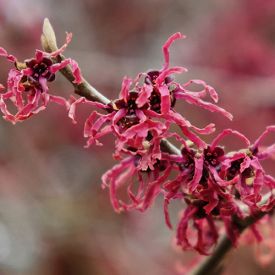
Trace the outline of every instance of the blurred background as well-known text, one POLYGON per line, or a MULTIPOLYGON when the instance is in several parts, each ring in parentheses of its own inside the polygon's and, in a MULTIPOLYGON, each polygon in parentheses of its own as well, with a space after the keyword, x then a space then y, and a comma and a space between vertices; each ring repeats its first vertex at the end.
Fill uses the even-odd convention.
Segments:
MULTIPOLYGON (((176 106, 192 123, 202 126, 214 121, 219 129, 231 127, 243 132, 253 140, 263 131, 265 126, 275 123, 275 0, 207 0, 203 1, 181 0, 81 0, 37 1, 25 0, 0 0, 0 45, 22 60, 32 57, 36 48, 40 48, 40 37, 43 18, 48 17, 54 26, 60 45, 65 37, 65 31, 73 32, 74 38, 65 55, 78 61, 84 75, 97 89, 111 98, 116 98, 124 75, 134 77, 139 72, 161 67, 163 62, 161 47, 169 36, 178 31, 187 35, 187 39, 175 43, 171 50, 172 64, 186 66, 190 71, 177 79, 182 82, 193 78, 205 80, 220 93, 220 105, 233 113, 235 118, 233 122, 227 122, 222 118, 186 104, 176 106)), ((83 106, 79 112, 79 123, 73 126, 63 109, 52 104, 43 112, 24 122, 14 126, 3 120, 0 121, 0 275, 139 275, 157 275, 184 274, 187 267, 197 260, 196 254, 182 251, 174 246, 174 232, 165 227, 161 201, 145 213, 132 212, 118 215, 111 208, 108 192, 101 189, 101 175, 115 163, 112 159, 113 139, 105 139, 104 147, 83 148, 85 141, 82 135, 83 122, 92 109, 83 106)), ((270 258, 264 265, 260 264, 256 246, 254 242, 251 246, 243 245, 231 252, 226 261, 226 267, 223 274, 275 274, 275 261, 270 258)), ((57 79, 51 86, 53 92, 67 98, 73 91, 72 87, 59 75, 57 79)), ((5 84, 10 63, 0 59, 0 83, 5 84)), ((275 242, 268 230, 262 226, 268 240, 275 242)), ((178 209, 173 209, 175 224, 178 209)), ((274 170, 274 165, 267 164, 267 169, 274 170)), ((270 253, 262 247, 263 253, 270 253)))

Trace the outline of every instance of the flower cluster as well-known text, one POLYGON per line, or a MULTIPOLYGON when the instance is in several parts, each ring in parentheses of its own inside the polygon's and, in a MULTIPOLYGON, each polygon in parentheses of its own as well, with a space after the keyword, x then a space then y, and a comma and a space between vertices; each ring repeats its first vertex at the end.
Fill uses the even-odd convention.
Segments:
MULTIPOLYGON (((132 156, 123 160, 102 176, 103 187, 109 186, 110 192, 110 198, 115 211, 134 209, 144 211, 153 203, 158 194, 162 194, 164 198, 164 212, 167 225, 172 228, 168 211, 168 205, 173 200, 183 200, 187 206, 182 213, 177 230, 177 243, 184 249, 194 249, 205 256, 216 243, 223 224, 230 239, 235 245, 240 232, 238 221, 243 219, 248 214, 255 215, 261 212, 266 213, 275 207, 275 198, 273 192, 275 185, 275 179, 271 176, 266 174, 260 162, 275 154, 275 147, 272 145, 260 151, 259 146, 265 136, 275 130, 275 126, 269 126, 266 130, 252 146, 248 139, 240 133, 229 129, 225 130, 216 137, 211 144, 203 147, 198 147, 191 143, 191 147, 185 140, 181 139, 183 147, 180 155, 161 153, 160 157, 152 169, 142 170, 138 167, 140 156, 132 156), (222 138, 230 134, 235 135, 243 141, 246 146, 237 152, 226 152, 219 144, 222 138), (125 187, 130 200, 128 204, 119 199, 117 194, 125 187), (171 180, 171 171, 176 171, 176 175, 171 180), (246 207, 250 210, 245 213, 241 210, 246 207), (263 200, 265 194, 269 195, 263 200), (134 195, 133 189, 137 190, 134 195)), ((259 238, 257 230, 253 227, 255 235, 259 238)))
MULTIPOLYGON (((177 243, 184 249, 192 248, 203 254, 207 254, 217 242, 222 223, 230 239, 235 245, 240 231, 236 221, 245 218, 245 213, 241 210, 245 206, 249 208, 249 213, 266 212, 273 208, 275 203, 273 192, 275 181, 272 177, 266 174, 260 162, 274 153, 274 145, 260 152, 258 147, 268 132, 274 131, 275 127, 270 125, 255 143, 251 145, 249 140, 239 132, 228 129, 219 134, 209 146, 197 134, 211 134, 215 129, 215 125, 211 123, 201 130, 174 109, 176 102, 181 99, 207 110, 218 113, 231 120, 233 115, 216 105, 218 98, 216 91, 202 80, 191 80, 184 84, 177 83, 171 76, 175 73, 181 73, 187 70, 181 67, 169 67, 169 48, 173 41, 179 38, 183 38, 182 34, 176 33, 168 39, 163 48, 165 62, 162 69, 139 74, 135 80, 124 78, 119 98, 106 105, 102 104, 99 107, 108 113, 102 114, 96 111, 92 112, 85 124, 84 131, 84 136, 88 138, 87 147, 94 143, 100 144, 99 139, 103 136, 111 133, 116 137, 115 146, 116 150, 114 155, 120 162, 102 176, 103 188, 109 187, 111 203, 116 211, 135 209, 142 211, 146 210, 160 193, 164 198, 164 210, 167 226, 172 227, 168 212, 168 206, 171 201, 179 199, 185 202, 186 207, 182 214, 177 231, 177 243), (218 143, 228 134, 233 134, 241 140, 245 145, 244 149, 236 152, 228 152, 218 143), (181 154, 173 154, 162 151, 162 139, 176 138, 182 145, 181 154), (190 84, 202 85, 203 89, 197 93, 189 90, 190 84), (181 130, 181 135, 171 130, 171 124, 176 124, 181 130), (203 100, 208 94, 214 103, 203 100), (268 194, 268 199, 263 203, 263 194, 268 194)), ((87 100, 81 98, 72 103, 70 117, 75 120, 75 109, 76 105, 87 100)))
MULTIPOLYGON (((103 114, 96 111, 92 112, 85 124, 84 131, 84 136, 88 138, 87 146, 94 144, 100 144, 99 139, 103 136, 111 133, 115 135, 116 139, 116 146, 115 157, 120 160, 125 154, 138 157, 139 159, 137 167, 142 171, 149 169, 154 170, 154 166, 160 159, 161 154, 160 145, 161 139, 168 138, 173 134, 169 130, 172 124, 178 125, 184 136, 199 146, 203 146, 206 144, 196 134, 211 134, 215 129, 215 125, 212 123, 201 129, 193 125, 184 117, 174 110, 177 100, 183 99, 190 104, 193 104, 212 112, 216 112, 226 117, 231 120, 233 116, 222 108, 217 106, 218 96, 213 87, 200 80, 192 80, 182 85, 173 80, 172 74, 186 72, 186 69, 182 67, 169 67, 169 49, 172 43, 177 39, 184 38, 183 34, 177 33, 169 38, 163 47, 164 60, 165 60, 162 70, 152 70, 148 72, 139 74, 134 80, 127 77, 123 80, 119 98, 111 101, 108 105, 101 104, 96 106, 108 112, 103 114), (199 92, 193 92, 188 89, 193 84, 198 85, 204 88, 199 92), (209 95, 214 103, 202 99, 209 95)), ((70 116, 75 122, 75 113, 76 105, 88 101, 84 98, 80 98, 71 103, 70 116)))
MULTIPOLYGON (((82 83, 80 71, 76 62, 70 58, 63 60, 60 56, 70 42, 72 37, 72 33, 68 33, 66 39, 66 43, 59 49, 54 52, 49 53, 38 50, 36 50, 34 58, 26 60, 21 63, 12 55, 8 54, 6 50, 0 47, 0 56, 4 57, 15 65, 15 67, 9 71, 7 82, 7 92, 0 94, 0 107, 5 119, 14 123, 24 120, 33 115, 45 109, 49 102, 54 102, 58 104, 63 105, 69 110, 69 102, 63 98, 59 96, 49 94, 49 89, 47 83, 54 81, 56 72, 57 72, 69 65, 71 65, 75 79, 75 83, 82 83), (17 113, 13 114, 8 110, 7 101, 11 101, 15 108, 17 113)), ((3 85, 0 89, 4 90, 3 85)))
MULTIPOLYGON (((167 225, 171 228, 168 206, 174 200, 180 200, 187 204, 181 215, 177 230, 177 243, 184 249, 194 249, 203 254, 208 254, 217 242, 220 230, 224 227, 230 240, 235 244, 241 229, 239 222, 248 215, 256 215, 270 212, 275 206, 274 190, 275 179, 266 173, 260 162, 275 155, 275 144, 263 149, 260 146, 268 134, 275 131, 275 126, 269 126, 253 144, 242 134, 237 131, 226 129, 216 136, 209 145, 200 137, 215 132, 215 125, 211 123, 202 128, 195 126, 174 108, 180 100, 218 114, 231 120, 233 115, 217 105, 218 95, 214 88, 201 80, 191 80, 183 84, 178 83, 173 76, 187 71, 182 67, 170 67, 170 47, 175 40, 185 38, 181 33, 174 33, 163 46, 164 64, 160 70, 152 70, 139 74, 134 80, 127 77, 123 79, 121 90, 118 98, 107 103, 90 101, 83 97, 76 99, 72 96, 69 101, 60 97, 49 94, 47 83, 54 80, 56 72, 70 64, 75 79, 74 83, 78 84, 82 82, 79 68, 74 60, 61 58, 61 54, 71 40, 71 35, 67 34, 67 41, 60 49, 51 53, 36 51, 35 58, 20 63, 0 47, 0 55, 15 64, 15 69, 11 69, 8 78, 8 91, 0 95, 0 107, 5 119, 15 122, 23 120, 44 109, 50 100, 68 107, 69 117, 76 123, 76 109, 79 104, 88 104, 99 109, 92 112, 87 119, 84 126, 84 135, 87 139, 87 148, 93 144, 101 145, 100 138, 111 133, 115 138, 115 147, 114 158, 121 161, 102 176, 102 188, 109 188, 111 202, 116 212, 135 209, 144 211, 152 205, 158 195, 164 196, 164 212, 167 225), (228 135, 233 135, 244 143, 244 149, 229 153, 219 142, 228 135), (182 146, 179 152, 166 146, 168 138, 175 138, 182 146), (6 100, 10 100, 18 110, 14 116, 7 110, 6 100), (203 88, 199 91, 191 91, 192 84, 203 88), (173 129, 176 124, 180 133, 173 129), (207 101, 207 96, 211 101, 207 101)), ((256 228, 252 227, 255 234, 259 238, 256 228)), ((0 91, 5 89, 0 84, 0 91)))
POLYGON ((238 132, 229 129, 225 130, 216 137, 211 144, 204 148, 196 149, 185 146, 183 147, 181 156, 177 158, 176 164, 180 166, 180 171, 178 175, 175 179, 163 183, 164 195, 165 200, 164 207, 167 225, 171 227, 168 211, 168 205, 172 199, 183 199, 187 206, 182 215, 177 230, 177 242, 185 249, 190 248, 194 248, 202 254, 207 254, 209 250, 217 241, 220 224, 223 222, 228 236, 235 245, 236 243, 240 228, 237 222, 245 217, 242 208, 245 206, 249 208, 249 214, 253 215, 259 212, 269 212, 275 205, 275 199, 272 193, 275 187, 275 179, 269 175, 266 174, 260 162, 274 154, 274 145, 269 147, 262 151, 259 151, 259 146, 265 136, 270 132, 275 130, 275 126, 269 126, 266 130, 252 146, 248 139, 243 135, 238 132), (220 139, 230 134, 234 134, 245 143, 245 148, 235 152, 225 152, 223 147, 219 146, 220 139), (268 194, 268 198, 263 199, 263 194, 268 194), (193 221, 193 227, 190 226, 193 221))

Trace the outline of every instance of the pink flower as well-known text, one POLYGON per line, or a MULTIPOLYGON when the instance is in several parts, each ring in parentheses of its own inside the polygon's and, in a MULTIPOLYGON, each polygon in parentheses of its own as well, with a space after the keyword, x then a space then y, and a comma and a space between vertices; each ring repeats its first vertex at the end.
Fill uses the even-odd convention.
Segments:
MULTIPOLYGON (((146 170, 148 168, 152 169, 154 165, 160 157, 160 143, 161 139, 166 137, 167 131, 169 124, 146 116, 142 108, 138 108, 136 103, 137 93, 133 91, 129 92, 129 87, 131 83, 130 79, 125 78, 123 82, 119 99, 115 100, 107 105, 96 103, 98 107, 107 111, 107 114, 102 114, 96 111, 93 111, 85 122, 84 131, 84 137, 88 137, 87 147, 95 143, 98 145, 103 145, 98 141, 101 137, 111 133, 116 136, 116 150, 114 156, 119 159, 125 154, 132 155, 137 155, 141 157, 141 162, 142 170, 146 170)), ((69 115, 75 122, 75 113, 76 105, 84 102, 95 106, 95 103, 90 103, 83 98, 77 100, 73 100, 70 109, 69 115)))
POLYGON ((150 206, 151 206, 157 196, 161 191, 162 184, 163 184, 169 175, 172 168, 168 162, 163 160, 156 163, 152 169, 143 170, 140 168, 141 164, 141 156, 132 156, 125 159, 108 171, 102 176, 103 188, 108 187, 110 194, 110 198, 113 208, 118 212, 125 210, 129 210, 136 209, 142 211, 146 210, 150 206), (129 201, 128 203, 118 199, 118 192, 127 196, 129 201), (136 192, 132 191, 136 189, 136 192))
POLYGON ((224 152, 222 148, 218 147, 205 149, 201 155, 194 149, 185 146, 182 150, 182 156, 178 157, 174 156, 170 157, 171 161, 175 161, 174 164, 179 166, 179 175, 173 180, 167 181, 164 185, 164 210, 166 222, 169 227, 172 228, 168 212, 168 206, 171 201, 177 199, 184 200, 187 206, 183 213, 177 229, 177 243, 184 249, 194 249, 203 254, 208 254, 210 250, 217 241, 218 235, 218 228, 215 224, 215 220, 223 218, 228 219, 234 214, 238 214, 238 208, 234 209, 234 204, 231 195, 225 192, 215 181, 211 172, 211 167, 215 169, 219 166, 224 156, 224 152), (227 214, 225 210, 230 208, 230 215, 227 214), (194 228, 190 229, 192 222, 194 228))
MULTIPOLYGON (((169 38, 163 46, 164 64, 162 70, 153 70, 146 73, 140 73, 136 79, 124 78, 118 99, 111 101, 109 104, 97 106, 107 112, 107 114, 102 114, 96 111, 92 112, 85 123, 84 130, 84 136, 88 138, 87 146, 94 144, 101 145, 99 139, 104 136, 111 133, 115 135, 116 139, 116 148, 115 157, 119 159, 122 154, 138 155, 142 157, 143 169, 152 168, 160 156, 160 140, 172 136, 169 131, 171 123, 179 126, 184 136, 196 144, 199 148, 205 148, 206 144, 196 134, 211 134, 215 129, 215 125, 212 123, 201 129, 193 125, 185 118, 175 111, 176 98, 184 98, 187 102, 198 105, 203 108, 220 113, 231 119, 232 115, 227 112, 213 103, 209 103, 202 100, 208 93, 214 101, 217 102, 218 96, 215 90, 203 81, 199 80, 192 80, 182 86, 173 80, 172 74, 185 72, 187 70, 182 67, 169 67, 169 49, 172 43, 177 39, 184 38, 183 34, 177 33, 169 38), (191 92, 181 87, 187 87, 190 83, 195 83, 203 86, 203 90, 199 92, 191 92)), ((77 104, 88 102, 83 98, 71 101, 70 116, 75 122, 75 111, 77 104)))
POLYGON ((180 219, 177 230, 177 244, 181 246, 184 250, 192 248, 198 251, 200 254, 207 255, 209 254, 209 249, 217 242, 219 234, 214 221, 213 217, 205 214, 203 209, 199 201, 197 205, 191 205, 186 208, 183 213, 180 219), (190 224, 193 223, 192 229, 190 229, 190 224))
POLYGON ((7 92, 0 95, 0 107, 5 119, 10 121, 13 123, 24 120, 33 115, 45 109, 49 102, 54 102, 69 108, 69 103, 62 97, 49 94, 48 82, 52 82, 55 78, 55 73, 68 65, 71 65, 75 79, 75 83, 81 83, 81 78, 80 71, 76 62, 71 59, 67 59, 58 61, 61 53, 65 50, 68 44, 71 40, 72 35, 67 33, 66 43, 59 49, 52 53, 48 53, 37 50, 33 59, 26 60, 22 63, 18 62, 14 56, 10 55, 2 48, 0 48, 0 56, 6 57, 11 62, 15 64, 15 68, 9 71, 7 83, 7 92), (7 101, 10 100, 17 110, 16 114, 13 115, 8 109, 7 101), (53 59, 55 59, 55 64, 53 60, 53 59))
MULTIPOLYGON (((147 72, 146 74, 139 74, 145 76, 145 84, 151 85, 151 88, 143 89, 139 89, 139 93, 137 101, 139 107, 146 103, 146 99, 149 107, 144 112, 145 115, 156 118, 163 119, 170 122, 170 124, 175 123, 180 127, 184 135, 200 147, 205 147, 205 143, 195 134, 190 130, 192 130, 200 134, 211 134, 215 129, 215 124, 209 124, 204 129, 200 129, 191 124, 188 120, 175 111, 174 108, 177 99, 183 99, 187 102, 208 110, 212 112, 218 112, 231 120, 232 116, 230 113, 219 107, 214 104, 218 102, 218 96, 216 90, 201 80, 191 80, 182 85, 173 80, 172 74, 186 72, 187 69, 180 67, 175 67, 169 68, 170 64, 169 49, 172 43, 177 39, 184 38, 183 34, 175 33, 166 42, 163 47, 163 51, 165 63, 162 69, 158 71, 156 70, 147 72), (193 92, 186 89, 192 84, 203 85, 203 89, 199 92, 193 92), (207 102, 201 99, 209 94, 214 103, 207 102)), ((136 83, 135 88, 139 87, 136 83)))
MULTIPOLYGON (((269 174, 268 176, 259 162, 274 153, 274 146, 267 147, 264 151, 260 152, 258 148, 267 134, 275 130, 275 126, 269 126, 263 134, 251 146, 248 139, 239 132, 229 129, 223 131, 202 151, 189 146, 185 140, 177 139, 183 143, 184 147, 181 152, 182 156, 170 155, 163 155, 163 159, 169 161, 173 167, 178 166, 178 174, 174 179, 163 182, 164 196, 164 212, 167 225, 171 228, 172 227, 169 216, 168 207, 172 200, 184 200, 187 205, 180 220, 177 231, 177 243, 185 249, 194 249, 203 254, 207 254, 217 241, 217 235, 221 222, 218 227, 215 221, 222 221, 225 227, 228 236, 235 246, 241 230, 235 222, 235 218, 243 219, 244 215, 241 210, 240 205, 246 204, 249 208, 252 214, 270 211, 274 206, 274 196, 273 192, 275 185, 275 180, 269 174), (246 148, 236 152, 225 153, 223 148, 218 145, 225 136, 233 134, 246 144, 246 148), (268 200, 262 203, 263 195, 268 195, 268 200), (192 220, 193 226, 196 230, 196 235, 190 226, 192 220)), ((258 239, 260 238, 259 234, 254 227, 252 228, 258 239)))
POLYGON ((250 146, 247 149, 232 153, 222 163, 219 174, 224 179, 225 185, 232 189, 232 192, 236 193, 236 197, 244 203, 249 206, 252 213, 260 211, 267 211, 275 206, 275 200, 274 195, 272 192, 275 187, 275 180, 272 176, 267 174, 261 164, 261 161, 269 157, 274 151, 274 145, 268 147, 262 151, 259 150, 260 145, 265 137, 271 132, 275 132, 275 126, 269 126, 259 138, 250 146), (270 194, 268 201, 263 206, 261 203, 264 194, 270 194))

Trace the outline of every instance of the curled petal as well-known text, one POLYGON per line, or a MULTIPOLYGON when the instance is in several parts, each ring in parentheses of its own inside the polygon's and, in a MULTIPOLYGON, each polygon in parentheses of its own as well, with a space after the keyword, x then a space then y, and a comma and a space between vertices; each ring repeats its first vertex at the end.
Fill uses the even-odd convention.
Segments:
POLYGON ((249 168, 251 164, 252 160, 248 157, 245 157, 243 161, 240 166, 240 171, 241 173, 245 171, 245 169, 249 168))
POLYGON ((169 206, 170 200, 165 198, 164 200, 163 209, 165 218, 165 222, 167 226, 171 229, 173 228, 172 225, 170 218, 168 206, 169 206))
POLYGON ((145 84, 142 88, 142 89, 136 101, 136 103, 139 108, 146 104, 149 98, 150 97, 153 90, 153 87, 151 85, 147 85, 145 84))
POLYGON ((222 165, 222 169, 226 169, 230 167, 232 163, 233 162, 237 160, 242 159, 247 157, 247 154, 244 152, 233 152, 232 154, 228 155, 225 156, 227 157, 223 160, 222 165))
POLYGON ((1 111, 4 115, 4 117, 3 118, 8 121, 12 122, 14 124, 16 123, 16 119, 15 119, 14 115, 13 115, 8 111, 5 101, 4 101, 2 96, 0 96, 0 107, 1 111))
POLYGON ((51 66, 50 67, 50 72, 54 74, 64 68, 68 65, 70 64, 70 59, 66 59, 64 60, 59 63, 54 64, 51 66))
POLYGON ((132 80, 130 78, 124 77, 122 83, 121 92, 120 90, 120 95, 119 97, 123 99, 126 103, 129 96, 129 93, 130 87, 132 83, 132 80))
POLYGON ((198 158, 194 158, 195 166, 194 174, 192 179, 188 184, 191 193, 192 192, 197 188, 197 187, 199 183, 202 176, 203 168, 204 159, 203 155, 198 158))
POLYGON ((42 91, 40 92, 44 93, 48 93, 49 88, 48 87, 47 83, 47 79, 43 77, 40 77, 39 79, 39 83, 42 89, 42 91))
POLYGON ((122 135, 123 136, 126 138, 132 138, 137 135, 137 136, 146 137, 148 133, 149 130, 154 130, 159 136, 166 128, 164 124, 156 121, 151 120, 147 120, 142 123, 137 124, 131 127, 125 131, 122 135))
POLYGON ((194 207, 189 207, 191 206, 187 207, 183 213, 183 214, 178 225, 177 232, 177 244, 181 246, 185 249, 190 248, 191 246, 187 233, 188 225, 189 221, 197 211, 198 210, 194 207))
MULTIPOLYGON (((177 141, 179 141, 189 153, 190 151, 190 149, 187 143, 187 142, 188 141, 183 138, 177 133, 169 133, 168 135, 167 133, 167 138, 171 137, 175 137, 177 141)), ((177 162, 181 162, 182 158, 181 156, 180 159, 177 159, 177 162)), ((179 157, 178 155, 177 157, 179 157)))
POLYGON ((249 146, 250 145, 250 141, 242 134, 239 132, 235 130, 229 129, 225 129, 213 140, 210 146, 212 149, 216 147, 222 139, 228 135, 235 135, 241 139, 247 145, 245 146, 249 146))
POLYGON ((179 67, 180 66, 176 67, 168 68, 164 70, 163 70, 157 78, 156 81, 157 84, 160 85, 163 83, 166 77, 172 74, 176 74, 174 73, 180 74, 184 72, 185 72, 189 71, 185 68, 183 67, 179 67))
POLYGON ((193 92, 187 91, 185 92, 194 96, 196 96, 200 98, 205 97, 207 94, 208 93, 214 102, 217 103, 218 101, 218 95, 216 91, 212 86, 208 85, 205 81, 196 79, 191 79, 193 80, 190 80, 182 86, 184 90, 185 90, 184 88, 187 87, 192 84, 202 85, 205 88, 201 91, 199 92, 193 92))
POLYGON ((135 169, 134 162, 134 158, 130 157, 125 159, 108 171, 102 176, 102 188, 109 187, 110 193, 110 199, 113 207, 116 212, 119 212, 123 210, 119 201, 117 197, 117 189, 125 184, 129 178, 134 173, 135 169))
POLYGON ((80 84, 81 84, 83 80, 82 78, 81 71, 79 67, 77 62, 75 60, 71 59, 70 60, 70 64, 72 68, 73 75, 75 79, 74 79, 73 83, 80 84))
POLYGON ((155 112, 147 110, 145 110, 144 113, 148 115, 157 117, 164 118, 169 122, 175 122, 180 128, 183 134, 189 139, 193 142, 200 148, 205 148, 207 144, 196 135, 189 130, 188 128, 192 127, 191 123, 178 113, 171 110, 170 110, 168 114, 162 115, 156 114, 155 112))
POLYGON ((163 53, 165 62, 163 68, 163 70, 166 70, 169 66, 170 57, 169 56, 169 49, 171 45, 174 41, 178 39, 182 39, 186 37, 179 32, 178 32, 169 37, 167 41, 165 43, 163 47, 163 53))
POLYGON ((56 57, 64 52, 70 42, 71 42, 72 38, 72 33, 66 33, 66 41, 62 47, 55 51, 51 53, 50 54, 51 57, 56 57))
POLYGON ((258 153, 257 152, 257 157, 261 160, 263 160, 267 158, 273 158, 274 160, 275 156, 275 144, 274 144, 270 146, 269 146, 262 151, 258 153))
POLYGON ((164 86, 159 87, 159 91, 161 95, 161 113, 163 114, 167 114, 170 110, 171 106, 170 97, 170 93, 167 86, 166 85, 162 85, 164 86))
POLYGON ((205 216, 207 217, 201 219, 197 219, 195 215, 198 211, 197 206, 188 206, 184 212, 179 223, 177 230, 177 241, 178 245, 182 246, 183 249, 188 249, 192 248, 196 250, 203 255, 209 255, 209 250, 212 246, 216 244, 218 239, 218 233, 215 224, 213 220, 210 216, 205 216), (190 243, 191 235, 190 237, 191 231, 194 235, 197 234, 196 243, 190 243), (189 224, 193 219, 194 228, 196 232, 188 230, 189 224))
POLYGON ((76 61, 70 58, 62 60, 60 63, 57 63, 53 65, 50 67, 50 71, 53 73, 57 73, 56 72, 61 70, 67 66, 68 65, 70 65, 72 67, 72 71, 74 78, 73 84, 74 83, 78 84, 82 83, 82 77, 80 69, 76 61))
POLYGON ((191 141, 199 147, 197 148, 201 148, 202 149, 207 147, 206 143, 196 135, 190 131, 189 130, 187 127, 180 127, 183 134, 191 141))
POLYGON ((53 102, 60 105, 65 106, 66 110, 69 110, 70 106, 69 102, 64 98, 59 96, 51 95, 49 95, 49 98, 50 102, 53 102))
POLYGON ((212 218, 209 216, 204 219, 199 220, 195 220, 194 225, 196 228, 198 232, 198 238, 197 243, 194 248, 201 254, 204 255, 209 255, 209 248, 211 248, 215 243, 216 245, 219 236, 214 222, 212 218))
POLYGON ((254 148, 258 148, 259 146, 263 141, 263 140, 269 133, 274 132, 275 132, 275 125, 270 126, 266 127, 266 129, 259 137, 254 143, 252 146, 254 148))
POLYGON ((216 128, 215 130, 215 124, 213 123, 211 123, 209 124, 203 128, 199 128, 192 125, 191 128, 195 130, 197 133, 207 135, 212 133, 215 132, 216 128))
POLYGON ((146 210, 149 206, 151 206, 154 200, 161 190, 161 184, 163 184, 168 177, 170 173, 171 169, 171 166, 168 166, 164 172, 162 176, 158 177, 155 181, 149 183, 148 189, 147 189, 145 197, 143 202, 141 208, 142 211, 146 210))
POLYGON ((265 175, 264 177, 266 185, 272 190, 275 189, 275 178, 269 175, 265 175))
POLYGON ((39 50, 36 50, 35 53, 35 58, 37 62, 41 62, 43 60, 45 53, 39 50))
POLYGON ((70 100, 70 104, 68 116, 72 119, 73 123, 76 123, 76 109, 77 105, 82 104, 84 103, 89 105, 94 106, 101 109, 106 109, 107 107, 106 105, 101 103, 88 100, 86 98, 82 97, 81 97, 77 99, 72 96, 71 96, 70 100))
POLYGON ((233 118, 232 114, 228 112, 222 108, 217 106, 214 104, 207 102, 204 101, 197 97, 186 93, 180 92, 175 92, 174 94, 176 99, 184 99, 187 103, 196 105, 205 109, 212 112, 216 112, 221 114, 226 117, 230 120, 234 119, 233 118))
POLYGON ((109 125, 108 128, 103 127, 105 123, 109 123, 114 115, 113 113, 105 115, 103 115, 95 111, 91 113, 91 114, 85 122, 84 129, 84 137, 88 137, 89 138, 87 142, 86 147, 88 147, 95 142, 96 142, 97 145, 102 145, 102 144, 98 142, 98 139, 104 135, 105 135, 111 132, 111 128, 109 125))
POLYGON ((236 184, 239 180, 239 175, 238 175, 231 180, 224 180, 220 177, 218 173, 214 167, 210 166, 209 169, 215 180, 218 185, 222 187, 230 186, 236 184))
POLYGON ((6 57, 8 61, 12 62, 13 63, 17 61, 17 59, 12 55, 8 54, 6 50, 4 48, 0 47, 0 56, 6 57))
POLYGON ((125 109, 120 109, 118 112, 117 111, 113 117, 112 121, 112 125, 116 134, 119 136, 120 136, 119 127, 118 128, 117 123, 127 114, 127 110, 125 109))

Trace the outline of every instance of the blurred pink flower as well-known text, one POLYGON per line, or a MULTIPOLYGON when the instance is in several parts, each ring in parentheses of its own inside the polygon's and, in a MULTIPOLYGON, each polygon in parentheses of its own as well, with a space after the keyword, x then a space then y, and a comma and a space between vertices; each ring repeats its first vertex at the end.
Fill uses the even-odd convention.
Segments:
POLYGON ((129 210, 136 209, 142 211, 146 210, 154 201, 154 200, 161 191, 161 187, 162 185, 168 177, 172 168, 170 164, 166 160, 157 161, 152 170, 149 168, 145 171, 139 168, 141 159, 139 156, 135 156, 126 158, 116 165, 102 176, 102 188, 109 187, 110 198, 113 208, 118 212, 125 210, 129 210), (117 194, 119 191, 123 195, 123 187, 130 202, 126 203, 120 199, 119 200, 117 194), (138 190, 135 192, 132 190, 138 190))
POLYGON ((208 50, 201 54, 196 55, 201 63, 206 66, 212 66, 224 70, 228 75, 235 76, 253 75, 258 77, 261 76, 273 76, 275 71, 274 36, 274 26, 275 4, 275 0, 268 0, 264 1, 258 0, 239 0, 234 2, 236 5, 223 11, 219 10, 219 14, 215 14, 215 20, 212 20, 212 24, 207 24, 207 29, 204 30, 204 37, 198 49, 199 54, 207 47, 208 50), (219 22, 218 26, 215 22, 219 22), (235 39, 228 39, 233 37, 235 39))

